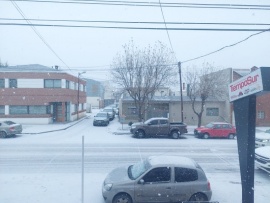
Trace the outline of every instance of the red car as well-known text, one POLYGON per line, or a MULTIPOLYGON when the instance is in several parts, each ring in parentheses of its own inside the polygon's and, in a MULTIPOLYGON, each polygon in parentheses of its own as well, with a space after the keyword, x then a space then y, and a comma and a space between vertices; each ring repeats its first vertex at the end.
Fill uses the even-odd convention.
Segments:
POLYGON ((194 129, 194 134, 200 138, 209 139, 207 138, 216 137, 225 138, 234 139, 234 138, 236 134, 236 128, 230 124, 229 123, 221 122, 212 122, 204 126, 194 129))

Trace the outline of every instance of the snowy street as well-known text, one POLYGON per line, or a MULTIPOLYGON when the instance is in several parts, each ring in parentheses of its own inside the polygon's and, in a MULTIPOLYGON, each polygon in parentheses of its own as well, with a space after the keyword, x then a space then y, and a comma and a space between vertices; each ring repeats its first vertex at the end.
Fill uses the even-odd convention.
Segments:
MULTIPOLYGON (((60 127, 55 125, 33 126, 24 126, 24 134, 19 135, 15 138, 0 139, 0 203, 46 203, 50 202, 77 203, 81 203, 81 168, 82 146, 82 136, 84 136, 85 148, 85 189, 84 202, 93 203, 103 203, 103 198, 101 192, 101 185, 107 173, 118 166, 129 165, 134 163, 147 156, 160 154, 186 156, 194 159, 201 165, 210 181, 213 193, 212 201, 217 201, 221 203, 241 203, 241 186, 239 164, 236 139, 232 140, 226 139, 198 139, 193 136, 191 131, 180 139, 176 140, 168 138, 159 138, 137 139, 128 134, 128 126, 119 124, 117 117, 106 127, 95 127, 92 125, 93 119, 93 115, 64 130, 38 134, 33 133, 60 129, 60 127)), ((270 196, 270 176, 261 170, 255 169, 255 202, 265 203, 269 202, 270 196)))

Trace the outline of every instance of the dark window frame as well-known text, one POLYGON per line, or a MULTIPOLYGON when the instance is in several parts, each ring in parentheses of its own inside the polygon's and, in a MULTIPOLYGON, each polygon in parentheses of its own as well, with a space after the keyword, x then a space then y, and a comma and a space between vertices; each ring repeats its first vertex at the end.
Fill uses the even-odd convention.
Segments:
POLYGON ((210 108, 209 106, 207 109, 206 107, 206 116, 219 116, 219 108, 215 107, 210 108))
POLYGON ((17 79, 9 79, 9 88, 17 88, 17 79))
POLYGON ((44 79, 44 88, 61 88, 62 84, 61 86, 61 79, 44 79), (51 82, 51 84, 49 83, 46 82, 51 82))

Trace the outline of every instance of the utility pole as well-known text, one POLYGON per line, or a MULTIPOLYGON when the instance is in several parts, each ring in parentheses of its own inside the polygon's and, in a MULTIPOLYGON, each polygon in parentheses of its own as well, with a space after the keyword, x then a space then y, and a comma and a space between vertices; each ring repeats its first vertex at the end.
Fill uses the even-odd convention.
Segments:
POLYGON ((182 82, 181 67, 181 62, 178 62, 179 75, 180 81, 180 92, 181 106, 181 122, 183 122, 183 103, 182 88, 182 82))
POLYGON ((77 98, 77 120, 79 120, 79 99, 80 85, 79 80, 81 75, 85 73, 86 72, 80 72, 82 73, 78 73, 78 83, 77 98))

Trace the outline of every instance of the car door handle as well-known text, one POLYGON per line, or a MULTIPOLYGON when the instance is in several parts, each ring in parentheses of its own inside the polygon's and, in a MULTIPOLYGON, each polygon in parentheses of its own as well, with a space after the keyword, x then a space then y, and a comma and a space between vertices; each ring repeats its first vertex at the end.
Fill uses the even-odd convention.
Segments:
POLYGON ((171 187, 166 187, 166 189, 171 189, 171 187))

